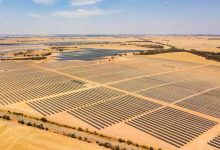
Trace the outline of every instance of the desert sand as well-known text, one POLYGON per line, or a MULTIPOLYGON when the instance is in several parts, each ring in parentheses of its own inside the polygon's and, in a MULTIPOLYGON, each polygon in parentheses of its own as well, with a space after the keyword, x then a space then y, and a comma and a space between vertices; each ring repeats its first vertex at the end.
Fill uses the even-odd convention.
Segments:
POLYGON ((0 137, 1 141, 0 144, 1 150, 25 150, 23 149, 39 150, 37 149, 46 150, 50 149, 57 150, 105 150, 105 148, 103 148, 94 144, 90 143, 83 142, 76 139, 72 139, 64 136, 49 132, 40 130, 38 129, 17 124, 12 122, 7 122, 0 120, 0 137))
POLYGON ((146 57, 155 58, 160 58, 172 60, 176 60, 188 62, 192 62, 204 64, 216 65, 220 65, 220 63, 212 60, 208 60, 205 58, 192 54, 184 52, 176 52, 172 53, 160 54, 148 56, 146 57))

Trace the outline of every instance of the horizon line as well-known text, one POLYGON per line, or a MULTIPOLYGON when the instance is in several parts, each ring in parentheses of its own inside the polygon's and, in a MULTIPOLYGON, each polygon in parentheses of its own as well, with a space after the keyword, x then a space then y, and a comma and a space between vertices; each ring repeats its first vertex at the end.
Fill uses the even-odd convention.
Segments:
POLYGON ((64 35, 69 36, 220 36, 220 34, 204 34, 206 33, 202 34, 62 34, 58 33, 56 34, 0 34, 0 37, 5 37, 3 36, 7 37, 20 36, 24 37, 22 36, 43 36, 41 37, 48 36, 66 36, 64 35))

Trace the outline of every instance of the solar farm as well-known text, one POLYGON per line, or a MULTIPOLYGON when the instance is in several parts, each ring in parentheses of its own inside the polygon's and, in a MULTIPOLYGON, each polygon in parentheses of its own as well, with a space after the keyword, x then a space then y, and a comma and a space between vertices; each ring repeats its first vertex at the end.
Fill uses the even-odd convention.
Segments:
POLYGON ((35 63, 27 61, 6 61, 0 62, 0 108, 7 110, 11 109, 15 111, 37 116, 42 116, 48 119, 56 122, 90 129, 110 136, 121 137, 143 143, 160 146, 164 149, 172 150, 179 149, 185 150, 196 149, 197 146, 201 146, 205 149, 215 150, 220 149, 220 66, 211 65, 189 62, 139 56, 126 56, 128 58, 113 62, 96 60, 86 61, 79 60, 63 61, 57 61, 49 63, 35 63))

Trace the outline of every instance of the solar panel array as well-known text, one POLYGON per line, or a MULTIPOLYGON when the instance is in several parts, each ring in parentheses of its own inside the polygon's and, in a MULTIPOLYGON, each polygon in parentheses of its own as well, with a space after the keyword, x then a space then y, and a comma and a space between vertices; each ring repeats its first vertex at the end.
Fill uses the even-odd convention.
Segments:
POLYGON ((220 135, 219 135, 213 139, 212 140, 208 142, 208 144, 218 149, 220 149, 220 135))
POLYGON ((210 116, 215 117, 220 119, 220 88, 216 89, 215 89, 192 97, 177 103, 175 104, 177 105, 188 109, 202 113, 210 116))
POLYGON ((30 106, 34 109, 38 111, 42 114, 45 115, 49 115, 58 113, 63 111, 67 111, 78 107, 83 106, 94 103, 100 101, 107 100, 124 94, 113 90, 112 90, 105 88, 100 87, 98 88, 94 88, 77 92, 72 93, 63 95, 61 96, 56 96, 51 98, 47 98, 43 100, 34 101, 27 104, 30 106))
POLYGON ((217 125, 217 123, 188 113, 175 109, 167 107, 162 109, 146 115, 137 118, 133 120, 127 122, 127 124, 133 127, 151 135, 160 139, 174 146, 179 148, 185 145, 200 135, 216 125, 217 125))
POLYGON ((145 100, 131 96, 126 95, 115 99, 94 105, 70 111, 69 113, 77 117, 78 118, 83 120, 91 125, 96 128, 99 129, 105 128, 130 118, 135 116, 139 114, 141 114, 153 109, 160 107, 161 105, 145 100))
MULTIPOLYGON (((30 65, 32 63, 16 62, 0 62, 0 105, 4 106, 23 102, 44 116, 55 115, 62 112, 67 112, 71 115, 85 122, 94 128, 102 130, 122 122, 141 131, 151 135, 172 145, 179 148, 184 146, 205 132, 217 125, 218 123, 207 117, 202 117, 183 111, 176 109, 180 107, 207 115, 211 116, 215 119, 220 119, 220 67, 212 65, 202 66, 196 63, 167 60, 163 59, 135 57, 135 61, 122 61, 106 63, 98 63, 95 61, 69 61, 30 65), (84 82, 84 78, 89 82, 84 82), (165 103, 169 107, 164 107, 165 103)), ((219 149, 219 136, 207 143, 219 149)))

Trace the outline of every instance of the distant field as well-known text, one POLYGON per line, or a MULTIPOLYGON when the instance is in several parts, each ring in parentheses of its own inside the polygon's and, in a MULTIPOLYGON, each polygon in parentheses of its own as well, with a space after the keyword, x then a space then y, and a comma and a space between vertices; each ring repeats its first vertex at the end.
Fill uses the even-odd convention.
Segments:
POLYGON ((145 39, 150 40, 157 42, 160 42, 164 44, 167 44, 175 46, 179 48, 190 49, 194 49, 203 51, 207 51, 220 52, 220 48, 219 50, 220 44, 220 39, 217 35, 217 37, 213 36, 154 36, 150 37, 145 37, 145 39))
POLYGON ((197 56, 193 54, 182 52, 177 52, 175 53, 171 53, 161 54, 148 56, 148 57, 155 58, 160 58, 174 60, 179 61, 194 62, 198 63, 207 64, 219 65, 220 63, 212 60, 208 60, 205 58, 198 56, 197 56))
MULTIPOLYGON (((167 45, 175 46, 179 48, 189 49, 194 49, 204 51, 220 52, 219 37, 211 36, 105 36, 91 37, 87 36, 83 37, 61 37, 15 37, 1 38, 0 43, 0 54, 4 52, 14 52, 32 50, 41 50, 45 49, 50 50, 50 46, 59 46, 63 47, 64 46, 69 50, 75 50, 76 46, 79 49, 89 48, 100 49, 125 50, 152 50, 158 47, 162 47, 168 50, 169 46, 167 45), (164 43, 166 45, 160 45, 164 43), (152 43, 148 41, 154 42, 152 43)), ((13 57, 13 54, 9 55, 13 57)))

